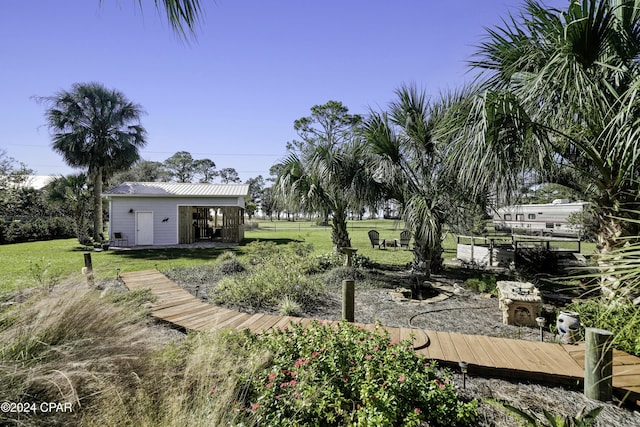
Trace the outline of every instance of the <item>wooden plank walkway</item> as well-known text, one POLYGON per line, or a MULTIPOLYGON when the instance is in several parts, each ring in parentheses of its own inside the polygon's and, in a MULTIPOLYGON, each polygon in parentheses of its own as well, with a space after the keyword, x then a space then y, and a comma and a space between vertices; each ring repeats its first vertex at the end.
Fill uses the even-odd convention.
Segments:
MULTIPOLYGON (((463 360, 468 363, 470 374, 495 376, 573 384, 584 379, 584 344, 571 345, 462 334, 451 332, 433 331, 414 328, 383 327, 390 333, 392 343, 411 338, 416 352, 446 365, 456 365, 463 360)), ((156 270, 122 273, 121 279, 130 290, 149 288, 157 298, 151 311, 153 316, 188 330, 199 330, 229 328, 246 329, 256 332, 285 327, 291 322, 307 324, 313 319, 287 316, 277 316, 265 314, 247 314, 206 303, 190 294, 178 285, 156 270)), ((640 358, 618 351, 614 351, 613 386, 618 396, 627 396, 628 400, 640 405, 640 358)), ((356 323, 360 327, 371 330, 376 326, 356 323)), ((319 320, 323 323, 335 323, 331 321, 319 320)))

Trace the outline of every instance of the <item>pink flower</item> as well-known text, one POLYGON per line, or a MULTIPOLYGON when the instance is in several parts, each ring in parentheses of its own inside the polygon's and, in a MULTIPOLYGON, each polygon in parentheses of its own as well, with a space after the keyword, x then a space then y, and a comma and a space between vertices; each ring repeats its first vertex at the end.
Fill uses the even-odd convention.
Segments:
POLYGON ((212 387, 209 392, 209 395, 211 395, 215 393, 216 392, 216 388, 214 387, 212 387))
POLYGON ((399 382, 403 382, 405 381, 405 377, 404 375, 400 375, 398 379, 399 382))
POLYGON ((296 371, 292 372, 291 375, 292 377, 296 377, 298 376, 298 372, 296 371))
POLYGON ((314 352, 313 352, 311 356, 312 358, 316 358, 320 353, 316 351, 314 352))
POLYGON ((370 355, 366 355, 365 354, 364 359, 369 360, 373 357, 370 355))
POLYGON ((298 367, 303 366, 309 363, 310 361, 310 359, 308 358, 306 359, 298 359, 294 364, 295 367, 298 367))
POLYGON ((256 410, 260 407, 260 405, 256 403, 253 403, 251 406, 251 410, 255 411, 256 410))
POLYGON ((275 379, 277 375, 276 373, 271 373, 270 375, 269 373, 268 379, 271 380, 275 379))
POLYGON ((420 414, 421 412, 421 410, 420 409, 416 407, 417 408, 414 408, 415 415, 416 414, 420 414))
POLYGON ((378 352, 379 351, 379 347, 377 346, 373 348, 373 352, 378 352))
POLYGON ((267 389, 268 388, 270 388, 274 385, 272 384, 274 383, 270 382, 265 385, 267 389))
POLYGON ((295 380, 291 380, 289 383, 290 386, 295 386, 297 383, 297 381, 295 380))
POLYGON ((284 382, 280 384, 280 388, 283 388, 287 386, 288 384, 288 382, 284 382))

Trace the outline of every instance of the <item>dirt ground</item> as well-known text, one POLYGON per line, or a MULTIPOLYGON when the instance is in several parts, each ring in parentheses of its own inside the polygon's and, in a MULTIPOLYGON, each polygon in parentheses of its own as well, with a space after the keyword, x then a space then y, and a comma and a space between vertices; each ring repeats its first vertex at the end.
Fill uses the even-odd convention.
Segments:
MULTIPOLYGON (((435 302, 400 300, 394 290, 404 284, 406 277, 400 272, 384 272, 380 274, 389 275, 389 288, 360 288, 356 284, 355 299, 355 322, 374 323, 378 321, 387 326, 406 327, 529 340, 540 340, 540 329, 507 325, 503 324, 497 298, 464 290, 461 279, 442 275, 433 275, 431 281, 437 287, 447 290, 448 298, 435 302)), ((462 374, 454 370, 453 375, 463 397, 480 400, 478 426, 490 426, 509 427, 519 425, 518 421, 496 402, 506 402, 544 421, 543 409, 555 415, 574 416, 584 407, 589 410, 598 406, 604 406, 594 425, 600 426, 635 427, 640 426, 640 413, 637 408, 621 407, 619 402, 604 403, 587 400, 579 389, 571 390, 564 387, 522 382, 516 378, 506 379, 467 377, 466 388, 462 388, 462 374)), ((302 316, 336 321, 342 317, 341 292, 333 292, 322 304, 306 311, 302 316)), ((547 330, 544 341, 552 341, 558 339, 547 330)), ((207 293, 207 289, 198 289, 201 296, 207 293)), ((194 292, 193 286, 183 285, 188 290, 194 292)))

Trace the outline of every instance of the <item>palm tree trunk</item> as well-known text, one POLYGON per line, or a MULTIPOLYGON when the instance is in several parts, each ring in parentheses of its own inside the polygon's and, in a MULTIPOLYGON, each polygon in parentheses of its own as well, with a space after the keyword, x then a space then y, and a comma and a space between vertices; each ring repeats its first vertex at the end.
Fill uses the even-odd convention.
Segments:
POLYGON ((414 245, 413 251, 414 253, 414 260, 413 262, 414 266, 428 265, 431 273, 436 273, 442 270, 443 266, 442 254, 443 250, 441 244, 436 248, 421 248, 417 245, 414 245))
POLYGON ((94 241, 98 242, 102 241, 101 235, 103 222, 102 209, 102 168, 99 168, 91 173, 90 174, 93 184, 93 217, 94 219, 93 236, 94 241))
POLYGON ((610 259, 608 261, 609 254, 629 242, 624 236, 638 236, 637 223, 622 218, 629 214, 610 209, 603 209, 598 220, 599 227, 597 235, 597 246, 600 251, 601 256, 598 263, 601 273, 599 282, 601 294, 606 298, 612 301, 624 301, 630 299, 630 291, 625 284, 616 273, 610 259))
POLYGON ((437 273, 443 269, 443 261, 442 256, 443 250, 440 238, 436 239, 437 243, 431 247, 425 243, 421 243, 416 240, 413 247, 414 259, 413 263, 415 268, 418 269, 424 265, 429 266, 430 272, 437 273))
POLYGON ((343 247, 351 247, 350 239, 347 228, 346 215, 342 212, 334 212, 332 220, 332 241, 334 246, 334 250, 337 251, 343 247))

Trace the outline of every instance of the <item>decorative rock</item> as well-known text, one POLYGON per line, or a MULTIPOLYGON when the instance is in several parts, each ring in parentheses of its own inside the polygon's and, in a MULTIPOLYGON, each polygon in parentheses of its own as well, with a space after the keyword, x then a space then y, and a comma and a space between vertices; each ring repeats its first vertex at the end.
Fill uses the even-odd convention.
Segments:
POLYGON ((462 295, 467 293, 465 288, 464 288, 457 284, 454 284, 453 287, 453 293, 456 295, 462 295))

